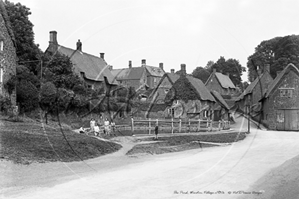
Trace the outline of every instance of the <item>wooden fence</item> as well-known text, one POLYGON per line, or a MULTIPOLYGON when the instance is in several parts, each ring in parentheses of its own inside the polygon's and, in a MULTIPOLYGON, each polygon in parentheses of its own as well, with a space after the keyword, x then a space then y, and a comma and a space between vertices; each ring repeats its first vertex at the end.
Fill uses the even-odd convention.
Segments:
POLYGON ((148 131, 148 134, 151 134, 151 131, 154 131, 155 126, 157 125, 159 126, 159 130, 160 132, 175 133, 182 133, 206 131, 218 131, 225 130, 230 128, 230 121, 224 121, 198 120, 194 120, 190 119, 186 120, 178 119, 152 119, 150 118, 146 120, 140 120, 132 118, 131 120, 131 124, 125 125, 116 125, 117 130, 130 130, 133 132, 132 133, 143 130, 144 131, 148 131))

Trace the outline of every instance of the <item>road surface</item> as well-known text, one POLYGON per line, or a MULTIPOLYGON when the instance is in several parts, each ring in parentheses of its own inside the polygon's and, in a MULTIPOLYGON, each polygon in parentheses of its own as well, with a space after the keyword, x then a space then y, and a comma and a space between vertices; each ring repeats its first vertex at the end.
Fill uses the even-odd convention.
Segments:
MULTIPOLYGON (((51 182, 46 186, 30 186, 15 190, 6 189, 5 193, 3 194, 4 198, 41 199, 39 198, 48 199, 80 198, 91 199, 99 198, 114 199, 123 199, 148 198, 152 199, 171 198, 218 198, 222 199, 231 198, 238 198, 245 194, 263 195, 265 190, 255 189, 257 190, 250 190, 257 180, 272 169, 282 164, 286 161, 298 155, 299 151, 299 132, 285 132, 258 130, 255 126, 251 126, 251 132, 246 139, 228 146, 223 146, 192 150, 175 153, 142 157, 135 158, 123 157, 117 158, 118 161, 111 156, 100 158, 86 162, 85 169, 91 171, 87 172, 72 169, 72 163, 64 165, 78 176, 66 180, 59 171, 55 172, 59 167, 53 163, 47 165, 54 165, 52 170, 48 168, 50 174, 43 174, 39 178, 52 178, 51 182), (7 193, 11 190, 13 194, 7 193)), ((234 128, 244 130, 247 126, 247 121, 239 117, 234 128)), ((29 180, 28 183, 34 183, 29 180)))

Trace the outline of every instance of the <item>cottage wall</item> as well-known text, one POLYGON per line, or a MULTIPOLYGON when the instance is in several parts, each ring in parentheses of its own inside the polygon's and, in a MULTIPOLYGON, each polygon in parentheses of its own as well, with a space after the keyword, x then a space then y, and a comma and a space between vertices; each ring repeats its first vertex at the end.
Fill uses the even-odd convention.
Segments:
POLYGON ((216 91, 222 95, 232 95, 236 93, 235 89, 231 88, 223 88, 215 75, 213 75, 213 76, 207 84, 206 86, 208 90, 215 91, 216 91))
POLYGON ((11 101, 13 105, 16 105, 16 95, 15 91, 13 92, 11 96, 9 96, 9 94, 4 88, 5 83, 14 75, 16 74, 16 64, 17 66, 16 59, 17 61, 16 52, 13 43, 6 27, 6 26, 5 22, 0 12, 0 31, 1 29, 0 36, 0 40, 3 44, 3 49, 1 50, 0 48, 0 68, 2 68, 3 77, 2 82, 1 84, 0 82, 0 95, 10 97, 11 101))
MULTIPOLYGON (((290 71, 287 75, 286 73, 271 94, 270 92, 269 98, 263 100, 263 121, 269 128, 274 130, 279 129, 284 129, 284 110, 299 110, 299 77, 294 71, 290 71), (281 92, 279 88, 293 88, 293 92, 292 96, 283 96, 279 93, 281 92)), ((290 119, 296 120, 299 118, 292 118, 290 119)), ((290 118, 285 118, 286 120, 290 118)))

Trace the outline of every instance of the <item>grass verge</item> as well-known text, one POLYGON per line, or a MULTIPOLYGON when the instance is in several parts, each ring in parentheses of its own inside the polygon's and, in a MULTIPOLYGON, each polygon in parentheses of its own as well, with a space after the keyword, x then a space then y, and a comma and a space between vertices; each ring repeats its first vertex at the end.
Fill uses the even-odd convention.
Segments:
MULTIPOLYGON (((200 148, 198 141, 206 142, 221 143, 229 143, 236 142, 242 140, 246 137, 246 133, 242 132, 242 133, 235 132, 233 133, 214 134, 196 135, 187 135, 173 136, 159 137, 158 142, 147 144, 139 144, 135 146, 129 151, 128 150, 127 155, 142 154, 160 154, 174 152, 200 148)), ((212 144, 201 143, 201 147, 203 148, 217 146, 212 144)), ((153 138, 146 138, 141 141, 153 141, 153 138)))
POLYGON ((122 146, 115 143, 102 141, 92 137, 75 133, 69 128, 65 127, 61 130, 58 125, 46 125, 43 127, 41 123, 35 122, 17 122, 2 120, 2 124, 0 127, 0 137, 1 149, 0 158, 12 161, 15 163, 28 164, 35 162, 47 162, 60 161, 65 162, 85 160, 90 158, 94 158, 103 155, 114 152, 120 149, 122 146))

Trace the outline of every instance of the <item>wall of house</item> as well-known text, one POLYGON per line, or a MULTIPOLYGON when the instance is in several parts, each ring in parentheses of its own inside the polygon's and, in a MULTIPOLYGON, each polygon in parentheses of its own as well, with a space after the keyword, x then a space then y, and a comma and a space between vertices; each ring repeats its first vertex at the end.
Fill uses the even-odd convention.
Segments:
POLYGON ((0 61, 3 73, 3 79, 1 84, 0 82, 0 95, 5 96, 10 97, 11 101, 13 105, 16 105, 16 95, 15 91, 9 96, 9 94, 4 88, 5 83, 14 75, 16 74, 16 64, 17 66, 16 59, 17 61, 16 52, 13 43, 9 34, 6 28, 6 24, 0 12, 0 31, 1 29, 0 38, 0 43, 2 40, 3 44, 3 50, 0 49, 0 61))
POLYGON ((154 97, 156 97, 156 99, 155 103, 161 104, 159 103, 164 103, 164 100, 169 90, 171 89, 172 85, 168 78, 164 78, 160 85, 159 86, 154 97))
MULTIPOLYGON (((174 118, 188 118, 203 119, 207 119, 207 115, 204 114, 204 110, 211 110, 213 103, 209 101, 193 100, 188 100, 188 102, 186 102, 182 100, 175 100, 173 103, 173 105, 175 105, 174 103, 179 103, 181 106, 182 107, 178 109, 178 108, 174 110, 174 118)), ((172 117, 172 107, 167 107, 165 111, 165 115, 168 117, 172 117)))
POLYGON ((232 91, 229 89, 224 89, 220 84, 216 76, 214 74, 213 76, 207 84, 206 87, 209 89, 207 90, 215 91, 219 92, 222 95, 227 95, 231 94, 232 91))
MULTIPOLYGON (((263 103, 263 123, 267 125, 269 128, 274 130, 278 129, 282 129, 282 125, 284 125, 282 121, 282 116, 279 114, 285 109, 290 109, 299 110, 299 77, 295 72, 291 71, 287 74, 285 74, 279 83, 273 91, 274 92, 270 93, 269 98, 264 100, 263 103), (294 88, 292 96, 281 96, 280 92, 281 92, 279 88, 294 88)), ((299 118, 292 118, 296 120, 299 118)))

